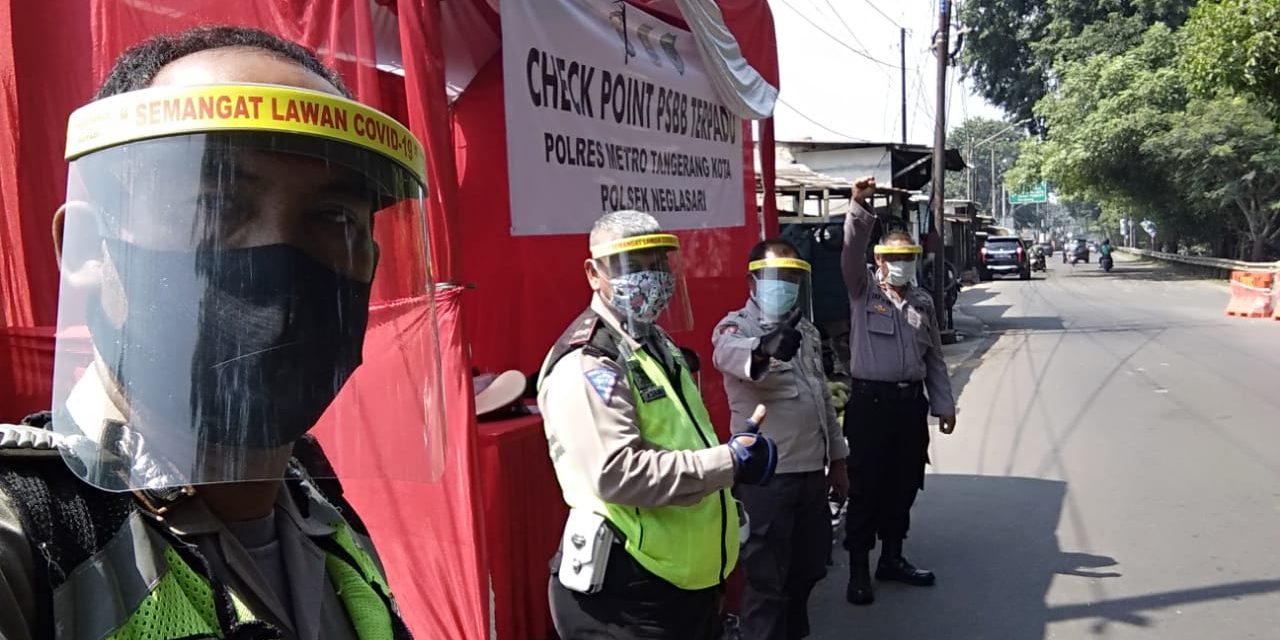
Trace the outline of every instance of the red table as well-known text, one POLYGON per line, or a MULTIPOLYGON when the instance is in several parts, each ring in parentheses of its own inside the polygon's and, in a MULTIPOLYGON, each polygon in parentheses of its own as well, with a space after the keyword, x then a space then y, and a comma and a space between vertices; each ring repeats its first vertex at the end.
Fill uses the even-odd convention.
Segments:
POLYGON ((568 510, 563 501, 550 459, 540 416, 527 416, 498 422, 480 423, 478 429, 486 546, 493 592, 493 606, 498 640, 547 640, 556 638, 547 602, 548 564, 558 545, 568 510))

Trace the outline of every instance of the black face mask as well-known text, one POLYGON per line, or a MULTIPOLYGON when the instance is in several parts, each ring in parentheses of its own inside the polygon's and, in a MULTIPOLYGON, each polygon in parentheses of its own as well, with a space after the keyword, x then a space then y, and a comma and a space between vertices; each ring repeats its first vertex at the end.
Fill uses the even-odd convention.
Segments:
POLYGON ((128 308, 123 325, 117 329, 105 317, 100 300, 90 300, 89 321, 93 342, 132 407, 156 428, 190 426, 198 442, 249 448, 275 447, 291 443, 311 428, 361 362, 371 285, 345 277, 289 244, 193 253, 158 251, 109 238, 107 248, 120 273, 128 308))

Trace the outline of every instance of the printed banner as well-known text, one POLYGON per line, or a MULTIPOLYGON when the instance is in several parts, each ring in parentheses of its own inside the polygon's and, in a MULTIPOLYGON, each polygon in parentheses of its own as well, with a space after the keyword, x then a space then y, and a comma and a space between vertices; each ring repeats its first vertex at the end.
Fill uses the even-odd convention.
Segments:
POLYGON ((691 33, 673 27, 633 7, 608 0, 502 0, 503 59, 512 235, 583 234, 602 213, 634 208, 653 214, 665 229, 732 227, 744 225, 742 121, 717 99, 691 33))

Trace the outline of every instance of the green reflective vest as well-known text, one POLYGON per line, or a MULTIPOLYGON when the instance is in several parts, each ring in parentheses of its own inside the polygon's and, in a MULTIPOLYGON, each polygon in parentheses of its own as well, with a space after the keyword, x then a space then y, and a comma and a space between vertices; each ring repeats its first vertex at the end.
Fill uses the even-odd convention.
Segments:
MULTIPOLYGON (((207 563, 194 546, 175 537, 159 519, 140 508, 133 494, 104 492, 84 483, 71 472, 56 449, 24 447, 21 439, 8 438, 0 450, 0 491, 4 492, 32 549, 36 606, 35 632, 40 637, 79 640, 166 640, 184 638, 280 638, 280 632, 258 618, 236 593, 209 576, 207 563)), ((372 542, 349 524, 335 505, 349 509, 336 482, 328 481, 329 496, 320 491, 320 481, 310 479, 305 462, 295 459, 285 475, 298 485, 297 499, 304 501, 307 512, 329 524, 334 532, 316 541, 324 552, 326 573, 359 639, 392 640, 409 637, 385 579, 370 551, 372 542)), ((314 441, 303 438, 295 446, 295 454, 309 452, 305 459, 314 465, 323 455, 314 441)), ((27 435, 43 433, 42 427, 0 425, 0 433, 28 429, 27 435)))
MULTIPOLYGON (((104 636, 108 640, 163 640, 183 638, 226 638, 237 626, 256 623, 258 619, 233 590, 226 593, 233 607, 233 620, 223 620, 219 613, 219 598, 209 580, 189 564, 173 546, 156 549, 158 557, 147 559, 163 571, 127 619, 104 636)), ((372 558, 356 543, 346 525, 340 523, 330 540, 343 554, 326 553, 326 568, 359 639, 391 640, 393 636, 391 613, 385 603, 390 602, 390 590, 372 558)))
MULTIPOLYGON (((565 482, 570 478, 584 478, 582 473, 558 473, 565 501, 570 507, 589 510, 604 515, 625 538, 625 550, 643 567, 679 588, 690 590, 709 588, 723 582, 736 564, 739 552, 737 512, 728 489, 717 491, 691 506, 635 507, 604 502, 585 482, 565 482)), ((620 363, 626 368, 629 386, 635 399, 636 412, 635 421, 643 440, 657 448, 669 450, 697 450, 717 446, 719 442, 697 388, 677 347, 666 340, 679 371, 678 385, 669 380, 663 366, 644 350, 634 351, 621 344, 620 363)), ((553 349, 544 370, 544 376, 561 356, 553 349)), ((566 456, 558 456, 556 466, 570 464, 566 456)), ((584 314, 584 322, 592 321, 584 314)))

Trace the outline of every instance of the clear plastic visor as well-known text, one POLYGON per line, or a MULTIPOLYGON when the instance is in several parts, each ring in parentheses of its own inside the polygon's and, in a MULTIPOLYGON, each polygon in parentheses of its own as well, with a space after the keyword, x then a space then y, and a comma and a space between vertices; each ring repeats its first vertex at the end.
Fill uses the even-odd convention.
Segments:
POLYGON ((784 320, 795 310, 803 317, 812 321, 812 295, 811 270, 808 263, 802 260, 786 258, 769 258, 750 263, 749 271, 751 278, 751 300, 760 311, 762 323, 771 324, 784 320))
POLYGON ((691 330, 693 325, 692 311, 686 283, 685 271, 678 248, 678 241, 675 236, 663 234, 631 238, 592 249, 593 260, 599 271, 609 280, 609 286, 600 292, 628 325, 658 324, 669 333, 691 330))
POLYGON ((226 132, 181 135, 129 143, 90 153, 71 162, 67 203, 64 207, 57 348, 55 356, 54 429, 64 437, 64 456, 73 470, 91 484, 114 491, 279 478, 296 441, 324 418, 347 443, 397 438, 397 464, 344 464, 342 446, 325 450, 343 476, 430 479, 440 467, 444 420, 434 308, 429 310, 428 335, 403 347, 423 353, 364 353, 371 298, 378 287, 379 263, 393 262, 402 279, 407 264, 425 299, 433 289, 426 253, 424 187, 415 176, 385 156, 348 143, 304 135, 268 132, 226 132), (390 381, 381 401, 404 404, 406 426, 393 432, 360 416, 361 398, 346 397, 363 362, 390 357, 411 358, 429 363, 421 375, 390 381), (420 241, 399 242, 406 234, 420 241))

